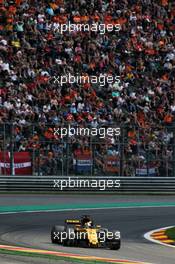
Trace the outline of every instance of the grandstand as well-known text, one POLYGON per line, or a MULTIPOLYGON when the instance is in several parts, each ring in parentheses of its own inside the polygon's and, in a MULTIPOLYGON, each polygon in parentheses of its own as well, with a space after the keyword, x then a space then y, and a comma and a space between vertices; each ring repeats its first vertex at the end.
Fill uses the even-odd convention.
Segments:
POLYGON ((0 0, 0 174, 63 175, 109 175, 132 176, 174 176, 175 166, 175 60, 175 2, 171 0, 111 0, 107 1, 97 0, 47 0, 0 0), (67 126, 86 128, 120 128, 121 132, 119 136, 111 135, 101 138, 98 134, 94 136, 81 135, 67 135, 62 138, 54 133, 55 129, 69 127, 67 126), (99 31, 76 30, 61 32, 58 26, 69 23, 76 25, 81 24, 95 24, 120 26, 120 30, 110 30, 103 33, 99 31), (88 77, 93 76, 100 77, 119 76, 119 79, 102 84, 87 81, 88 77), (83 82, 65 83, 59 83, 58 76, 68 76, 83 76, 83 82))

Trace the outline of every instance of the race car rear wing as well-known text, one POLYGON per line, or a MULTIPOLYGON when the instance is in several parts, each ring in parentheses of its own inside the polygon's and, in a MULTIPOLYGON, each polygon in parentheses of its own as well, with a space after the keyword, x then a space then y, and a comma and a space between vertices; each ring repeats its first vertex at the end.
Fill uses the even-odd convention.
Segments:
POLYGON ((64 221, 66 222, 64 223, 69 224, 75 224, 76 225, 81 224, 81 221, 77 219, 68 219, 64 221))

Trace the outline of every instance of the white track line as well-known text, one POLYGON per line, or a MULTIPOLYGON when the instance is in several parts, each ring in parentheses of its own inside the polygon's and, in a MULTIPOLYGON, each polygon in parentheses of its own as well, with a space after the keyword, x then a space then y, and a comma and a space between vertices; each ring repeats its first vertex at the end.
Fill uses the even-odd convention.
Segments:
POLYGON ((144 234, 144 238, 154 243, 169 247, 174 248, 175 248, 175 246, 166 244, 167 243, 164 243, 152 238, 151 235, 155 232, 159 232, 159 231, 168 229, 173 227, 175 226, 167 226, 169 227, 165 227, 153 230, 148 232, 144 234))

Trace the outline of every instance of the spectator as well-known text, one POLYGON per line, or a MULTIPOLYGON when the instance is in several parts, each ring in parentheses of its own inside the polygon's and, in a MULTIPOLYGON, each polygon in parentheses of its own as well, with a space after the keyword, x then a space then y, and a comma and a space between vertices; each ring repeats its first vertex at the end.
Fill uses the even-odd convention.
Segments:
MULTIPOLYGON (((163 133, 169 138, 170 132, 165 128, 174 125, 175 101, 175 45, 174 41, 175 21, 175 4, 173 0, 146 1, 142 0, 136 1, 123 0, 119 1, 101 1, 97 0, 91 1, 69 1, 65 0, 43 1, 38 5, 38 0, 23 0, 9 1, 5 0, 0 2, 0 72, 1 76, 0 87, 0 124, 13 122, 16 127, 20 127, 21 131, 16 137, 16 146, 19 152, 25 149, 43 148, 47 153, 52 147, 54 126, 69 124, 96 127, 107 125, 124 126, 137 128, 132 136, 132 130, 128 131, 127 142, 124 148, 125 160, 132 160, 134 156, 140 157, 140 151, 144 151, 143 155, 146 159, 146 145, 152 144, 156 150, 155 159, 159 158, 162 151, 159 144, 163 133), (120 32, 111 31, 104 34, 92 31, 73 31, 60 33, 58 25, 68 23, 82 23, 121 24, 120 32), (88 76, 101 76, 99 74, 120 76, 120 82, 107 83, 103 86, 98 83, 87 83, 88 76), (70 73, 74 76, 84 76, 85 83, 67 83, 62 85, 53 79, 57 76, 63 76, 70 73), (32 139, 27 127, 34 123, 38 124, 38 140, 32 139), (25 137, 29 144, 23 142, 25 137), (49 127, 42 127, 48 123, 49 127)), ((51 155, 46 158, 49 169, 48 173, 53 172, 51 167, 55 164, 55 158, 51 155)), ((164 155, 171 153, 170 140, 166 141, 167 147, 164 155)), ((72 137, 70 141, 83 142, 83 138, 76 139, 72 137)), ((61 144, 59 136, 56 143, 61 144)), ((136 159, 136 167, 140 161, 136 159)), ((119 143, 115 143, 117 148, 119 143)))

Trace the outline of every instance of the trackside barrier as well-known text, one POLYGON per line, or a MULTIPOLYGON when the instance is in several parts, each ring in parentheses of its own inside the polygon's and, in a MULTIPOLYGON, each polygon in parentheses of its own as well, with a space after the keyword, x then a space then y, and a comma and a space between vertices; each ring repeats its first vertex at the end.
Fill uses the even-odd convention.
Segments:
POLYGON ((72 177, 46 176, 0 176, 0 192, 55 192, 59 193, 66 192, 99 192, 103 193, 105 192, 126 193, 160 193, 175 194, 175 178, 155 177, 99 177, 72 177))

